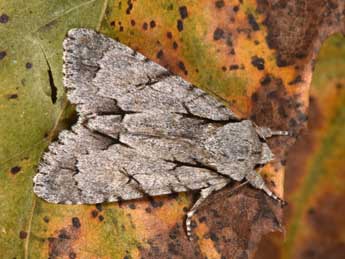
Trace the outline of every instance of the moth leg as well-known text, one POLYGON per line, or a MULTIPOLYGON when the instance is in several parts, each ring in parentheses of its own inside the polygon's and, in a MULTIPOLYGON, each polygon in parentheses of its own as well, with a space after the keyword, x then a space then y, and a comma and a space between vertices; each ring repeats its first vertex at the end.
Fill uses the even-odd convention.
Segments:
POLYGON ((283 205, 287 204, 286 203, 285 201, 275 195, 267 186, 262 177, 259 173, 254 170, 248 173, 247 172, 246 178, 253 187, 263 190, 267 195, 278 201, 283 205))
POLYGON ((193 240, 192 239, 191 220, 193 216, 202 203, 206 200, 208 196, 212 194, 212 193, 221 189, 226 186, 229 182, 229 180, 228 179, 224 179, 224 182, 219 183, 203 189, 201 189, 199 198, 194 204, 187 214, 186 223, 186 230, 189 240, 193 240))
POLYGON ((289 131, 287 131, 273 130, 267 127, 256 127, 256 131, 259 136, 263 139, 265 139, 269 138, 273 136, 287 136, 291 135, 289 131))

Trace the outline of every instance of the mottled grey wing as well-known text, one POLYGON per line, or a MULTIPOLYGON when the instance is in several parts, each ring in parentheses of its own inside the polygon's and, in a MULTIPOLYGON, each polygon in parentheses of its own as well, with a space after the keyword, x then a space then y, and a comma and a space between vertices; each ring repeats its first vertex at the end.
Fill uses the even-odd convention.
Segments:
POLYGON ((97 203, 109 201, 136 199, 147 195, 152 196, 201 189, 224 181, 224 177, 209 165, 209 155, 203 144, 209 135, 213 133, 221 126, 236 118, 234 114, 218 101, 201 90, 194 87, 179 77, 171 74, 164 68, 118 42, 86 29, 74 29, 69 31, 68 35, 64 42, 64 84, 67 89, 68 99, 75 105, 79 115, 78 122, 68 131, 63 131, 59 136, 58 141, 51 144, 48 151, 44 155, 34 180, 34 193, 50 202, 59 203, 97 203))

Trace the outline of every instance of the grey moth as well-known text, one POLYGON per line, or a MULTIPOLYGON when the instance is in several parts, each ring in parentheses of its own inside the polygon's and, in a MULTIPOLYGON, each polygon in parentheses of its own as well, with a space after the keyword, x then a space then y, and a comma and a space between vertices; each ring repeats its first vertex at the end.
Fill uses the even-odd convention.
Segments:
POLYGON ((257 127, 249 120, 240 120, 235 114, 216 99, 177 76, 128 47, 116 41, 88 29, 71 29, 63 43, 64 51, 64 81, 69 101, 76 106, 79 117, 77 123, 69 130, 61 131, 57 141, 52 143, 42 159, 37 174, 34 178, 34 193, 51 203, 77 204, 91 204, 138 199, 144 197, 199 190, 201 196, 187 214, 186 224, 188 237, 191 236, 190 222, 193 215, 202 202, 213 192, 222 189, 231 181, 248 181, 253 187, 261 189, 273 198, 278 199, 267 187, 261 176, 254 169, 259 165, 264 165, 273 159, 273 154, 264 139, 276 135, 288 135, 283 131, 273 131, 269 128, 257 127))

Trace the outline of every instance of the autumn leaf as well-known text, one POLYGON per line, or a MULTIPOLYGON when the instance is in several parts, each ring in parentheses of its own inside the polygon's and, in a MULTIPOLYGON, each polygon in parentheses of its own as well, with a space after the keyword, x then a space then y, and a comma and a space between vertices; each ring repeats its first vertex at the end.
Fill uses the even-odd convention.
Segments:
MULTIPOLYGON (((310 3, 306 1, 221 1, 183 1, 167 0, 108 1, 90 0, 56 1, 29 0, 24 2, 14 1, 0 1, 0 33, 7 36, 0 38, 0 197, 2 208, 0 215, 0 258, 113 258, 230 258, 251 258, 262 235, 274 230, 281 230, 281 210, 279 204, 260 191, 247 187, 233 191, 229 188, 212 196, 194 218, 194 234, 198 239, 193 242, 187 240, 183 225, 185 213, 192 204, 193 194, 183 194, 130 202, 85 206, 51 205, 37 198, 32 191, 32 179, 43 151, 63 127, 72 125, 76 115, 66 101, 62 80, 62 41, 68 29, 75 27, 94 28, 130 46, 201 88, 218 97, 241 117, 251 119, 259 125, 288 130, 297 135, 306 123, 313 60, 322 41, 330 34, 341 30, 343 16, 340 4, 310 3), (325 12, 329 15, 318 15, 325 12)), ((276 161, 262 169, 269 187, 282 198, 283 192, 285 153, 295 140, 291 137, 287 138, 279 137, 268 141, 276 156, 276 161)))

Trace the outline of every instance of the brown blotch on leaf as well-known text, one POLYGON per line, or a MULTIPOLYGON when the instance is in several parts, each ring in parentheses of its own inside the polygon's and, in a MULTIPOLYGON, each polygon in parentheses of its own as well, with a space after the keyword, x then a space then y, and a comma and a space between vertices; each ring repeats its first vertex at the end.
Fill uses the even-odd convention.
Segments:
POLYGON ((115 21, 111 21, 113 22, 110 22, 110 26, 113 27, 115 27, 115 21))
POLYGON ((224 0, 217 0, 215 3, 216 8, 220 8, 219 9, 223 7, 224 7, 225 3, 224 4, 224 0))
POLYGON ((124 28, 123 26, 120 26, 119 29, 120 32, 123 32, 124 28))
POLYGON ((177 49, 178 47, 178 45, 174 40, 173 45, 173 49, 177 49))
POLYGON ((172 39, 172 35, 173 36, 171 32, 169 32, 171 31, 167 32, 167 34, 166 34, 168 39, 172 39))
POLYGON ((258 31, 260 29, 258 23, 256 21, 255 16, 254 18, 253 14, 249 13, 247 16, 249 24, 250 24, 253 30, 254 31, 258 31))
POLYGON ((132 26, 135 26, 136 23, 135 20, 132 19, 130 22, 132 26))
POLYGON ((49 223, 50 220, 48 216, 44 216, 43 220, 45 223, 49 223))
POLYGON ((20 172, 21 171, 21 167, 19 166, 15 166, 10 169, 11 174, 15 174, 14 175, 20 172))
POLYGON ((104 220, 104 216, 100 215, 101 216, 98 216, 99 221, 102 222, 104 220))
POLYGON ((216 29, 213 34, 213 38, 214 40, 218 40, 224 37, 224 30, 220 28, 216 28, 216 29))
POLYGON ((20 239, 25 239, 27 236, 28 235, 27 232, 23 231, 20 231, 19 235, 20 239))
POLYGON ((183 31, 184 27, 183 25, 183 21, 182 20, 178 20, 177 23, 177 28, 179 32, 183 31))
POLYGON ((67 228, 62 228, 57 234, 57 236, 53 236, 48 238, 48 242, 49 252, 48 250, 49 259, 53 259, 64 258, 70 257, 70 254, 73 258, 74 254, 76 259, 76 254, 74 253, 73 246, 74 242, 79 239, 80 232, 79 228, 76 228, 72 226, 71 226, 67 228))
POLYGON ((225 66, 222 66, 222 70, 225 72, 227 69, 225 66))
POLYGON ((69 259, 76 259, 77 257, 76 253, 72 252, 70 252, 68 256, 69 256, 69 259))
POLYGON ((145 21, 142 26, 143 30, 147 30, 148 29, 148 25, 145 21))
POLYGON ((239 6, 234 6, 233 9, 234 12, 238 12, 239 10, 239 6))
POLYGON ((156 55, 157 58, 160 59, 164 56, 164 54, 163 50, 159 50, 156 55))
POLYGON ((264 59, 257 56, 253 56, 251 59, 251 64, 259 70, 264 70, 265 66, 265 62, 264 59))
POLYGON ((0 51, 0 60, 1 60, 7 55, 6 51, 0 51))
POLYGON ((184 19, 188 17, 188 13, 187 8, 186 6, 180 6, 179 8, 179 12, 182 19, 184 19))
POLYGON ((5 24, 9 21, 9 16, 6 14, 2 14, 0 17, 0 23, 5 24))

